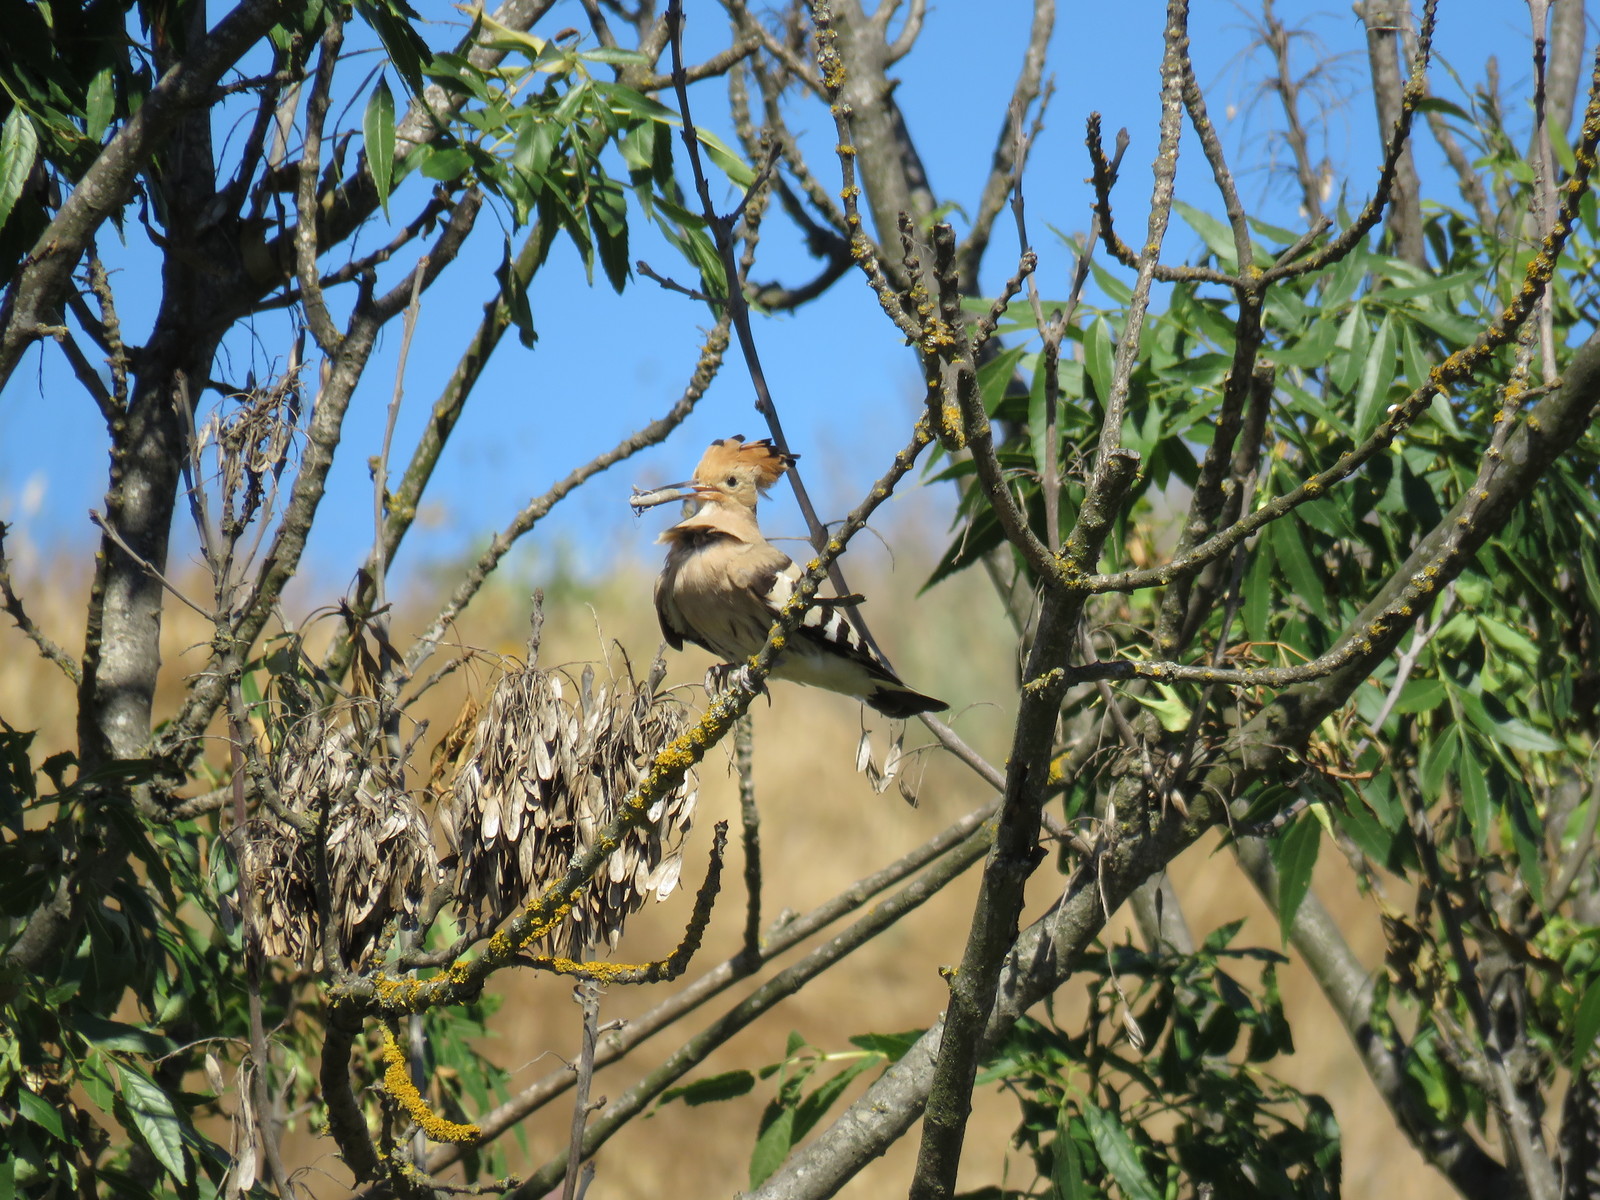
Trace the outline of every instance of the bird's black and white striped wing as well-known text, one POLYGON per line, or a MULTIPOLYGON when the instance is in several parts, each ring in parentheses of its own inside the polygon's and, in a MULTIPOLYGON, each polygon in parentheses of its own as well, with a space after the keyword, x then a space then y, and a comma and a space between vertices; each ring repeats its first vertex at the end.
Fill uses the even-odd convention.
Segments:
MULTIPOLYGON (((899 683, 891 669, 865 644, 847 618, 844 609, 859 600, 852 598, 817 598, 807 611, 794 635, 797 655, 808 657, 819 654, 841 659, 874 680, 899 683)), ((798 564, 788 561, 784 567, 759 580, 753 581, 753 586, 764 593, 771 619, 775 620, 795 593, 803 573, 798 564)), ((832 690, 860 690, 836 687, 832 690)))

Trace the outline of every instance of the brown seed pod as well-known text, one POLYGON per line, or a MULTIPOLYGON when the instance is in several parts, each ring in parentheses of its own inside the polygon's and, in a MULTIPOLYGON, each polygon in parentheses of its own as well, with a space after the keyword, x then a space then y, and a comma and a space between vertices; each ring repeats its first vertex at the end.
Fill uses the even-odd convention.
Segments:
MULTIPOLYGON (((438 867, 427 821, 414 802, 381 768, 363 761, 353 752, 348 726, 330 725, 324 713, 313 713, 294 725, 273 757, 275 783, 283 808, 311 817, 323 832, 331 918, 345 963, 357 968, 367 959, 393 917, 414 915, 426 884, 437 877, 438 867)), ((321 967, 321 920, 316 899, 316 847, 287 823, 263 812, 232 835, 242 869, 249 872, 246 894, 254 899, 254 915, 264 953, 321 967)))
MULTIPOLYGON (((563 874, 574 855, 588 849, 616 816, 618 805, 645 775, 657 752, 687 727, 689 716, 675 699, 656 690, 664 671, 658 662, 643 685, 636 683, 626 662, 621 675, 597 689, 593 666, 586 666, 576 684, 568 675, 531 668, 510 672, 499 681, 478 723, 473 745, 457 767, 446 828, 461 865, 456 892, 461 908, 498 921, 563 874)), ((692 775, 651 810, 648 825, 629 831, 576 901, 567 922, 549 939, 552 952, 577 959, 602 942, 614 950, 627 918, 650 894, 664 900, 677 884, 682 840, 690 824, 698 791, 692 775)))

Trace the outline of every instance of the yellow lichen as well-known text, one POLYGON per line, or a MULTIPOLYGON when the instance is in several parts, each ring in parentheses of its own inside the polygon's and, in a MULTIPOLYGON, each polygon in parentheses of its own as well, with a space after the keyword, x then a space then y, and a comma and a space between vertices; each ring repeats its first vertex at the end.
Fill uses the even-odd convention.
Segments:
POLYGON ((481 1128, 474 1124, 459 1124, 435 1114, 410 1078, 405 1055, 395 1040, 392 1030, 385 1028, 382 1056, 386 1066, 382 1081, 383 1089, 405 1109, 413 1121, 430 1140, 441 1143, 464 1144, 475 1142, 481 1137, 481 1128))

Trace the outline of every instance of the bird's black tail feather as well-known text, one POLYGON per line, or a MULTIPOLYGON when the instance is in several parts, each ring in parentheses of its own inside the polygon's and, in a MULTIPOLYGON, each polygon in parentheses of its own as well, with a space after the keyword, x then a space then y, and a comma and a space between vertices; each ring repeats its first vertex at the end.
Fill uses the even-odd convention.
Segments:
POLYGON ((917 692, 903 685, 897 686, 886 684, 880 686, 869 696, 865 698, 867 703, 878 712, 893 719, 908 719, 922 713, 943 710, 949 706, 943 701, 917 692))

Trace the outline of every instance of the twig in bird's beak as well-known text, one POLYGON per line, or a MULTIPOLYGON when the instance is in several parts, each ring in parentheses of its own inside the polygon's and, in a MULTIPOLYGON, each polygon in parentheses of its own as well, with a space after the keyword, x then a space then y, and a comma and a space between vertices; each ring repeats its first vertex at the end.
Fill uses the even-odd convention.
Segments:
POLYGON ((697 493, 692 482, 685 481, 645 491, 635 488, 628 502, 636 513, 648 508, 675 501, 696 498, 697 493))

